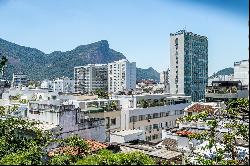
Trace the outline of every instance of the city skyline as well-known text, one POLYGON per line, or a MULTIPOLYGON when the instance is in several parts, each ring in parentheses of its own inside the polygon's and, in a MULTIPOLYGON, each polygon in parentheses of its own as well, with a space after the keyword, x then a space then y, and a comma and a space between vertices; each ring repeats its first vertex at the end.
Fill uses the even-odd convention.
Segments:
POLYGON ((222 1, 209 4, 208 0, 203 3, 193 0, 188 2, 180 1, 163 1, 159 0, 153 1, 138 1, 134 2, 130 1, 122 1, 118 3, 114 1, 108 0, 104 2, 90 1, 60 1, 60 3, 53 1, 12 1, 0 0, 0 18, 2 23, 0 27, 0 38, 22 45, 36 48, 47 53, 58 50, 63 51, 72 50, 77 46, 91 43, 102 40, 108 40, 111 48, 124 54, 129 61, 136 61, 138 67, 143 68, 153 67, 159 72, 166 70, 170 65, 170 33, 174 33, 182 29, 208 37, 208 65, 209 75, 217 71, 226 67, 233 67, 233 62, 248 58, 248 8, 243 6, 243 2, 249 3, 247 1, 237 2, 233 5, 225 5, 225 8, 221 8, 222 1))

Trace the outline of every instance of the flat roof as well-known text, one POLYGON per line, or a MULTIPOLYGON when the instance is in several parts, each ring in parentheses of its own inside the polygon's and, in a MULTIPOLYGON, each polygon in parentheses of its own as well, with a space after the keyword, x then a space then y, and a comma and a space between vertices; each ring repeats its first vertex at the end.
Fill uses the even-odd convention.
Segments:
POLYGON ((143 130, 120 130, 122 131, 117 131, 110 134, 122 136, 130 135, 138 133, 142 133, 145 131, 143 130))

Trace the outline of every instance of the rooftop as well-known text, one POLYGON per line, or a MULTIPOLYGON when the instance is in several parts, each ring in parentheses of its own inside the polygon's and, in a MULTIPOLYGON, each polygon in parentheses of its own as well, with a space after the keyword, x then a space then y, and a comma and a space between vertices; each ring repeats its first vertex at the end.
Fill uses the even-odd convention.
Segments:
MULTIPOLYGON (((78 147, 67 146, 63 146, 63 147, 56 148, 52 150, 48 153, 48 156, 52 157, 53 156, 57 154, 62 154, 79 155, 84 155, 85 151, 81 149, 78 147)), ((94 140, 85 140, 88 145, 90 146, 90 150, 91 152, 95 152, 101 149, 107 148, 108 146, 106 144, 100 143, 94 140)))
POLYGON ((125 136, 139 133, 143 133, 145 131, 143 130, 120 130, 122 131, 117 131, 110 134, 122 136, 125 136))

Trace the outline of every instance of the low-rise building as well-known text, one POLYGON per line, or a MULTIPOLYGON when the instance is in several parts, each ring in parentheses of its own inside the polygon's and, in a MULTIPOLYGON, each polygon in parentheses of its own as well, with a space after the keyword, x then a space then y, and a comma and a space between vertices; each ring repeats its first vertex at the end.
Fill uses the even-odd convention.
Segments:
POLYGON ((187 106, 191 104, 190 101, 191 100, 190 96, 172 96, 168 94, 155 94, 149 95, 151 94, 145 95, 126 95, 114 96, 112 97, 120 100, 122 106, 121 117, 121 130, 125 130, 134 129, 143 130, 145 131, 146 141, 157 142, 162 140, 161 132, 163 129, 172 128, 176 126, 175 120, 183 115, 183 111, 187 106))
POLYGON ((218 102, 227 101, 231 99, 244 98, 250 97, 249 96, 249 90, 243 88, 241 81, 213 81, 212 84, 212 86, 207 86, 205 96, 206 102, 218 102))
POLYGON ((235 62, 234 65, 234 81, 241 81, 242 85, 247 87, 249 90, 249 60, 241 60, 243 61, 235 62))
MULTIPOLYGON (((65 138, 73 134, 76 134, 83 138, 92 139, 103 142, 105 141, 105 136, 104 119, 96 118, 91 118, 85 117, 85 113, 79 110, 81 109, 75 107, 74 105, 67 102, 62 102, 59 100, 46 100, 42 101, 30 101, 27 116, 28 119, 36 120, 37 121, 45 122, 58 128, 54 130, 58 133, 57 137, 61 138, 65 138)), ((52 128, 48 128, 48 130, 52 130, 55 128, 53 126, 52 128)), ((44 130, 47 130, 45 127, 44 130)))
POLYGON ((41 88, 44 89, 48 89, 49 91, 58 92, 69 93, 73 93, 74 91, 74 80, 67 77, 61 77, 63 78, 58 78, 54 80, 50 81, 51 80, 44 80, 41 84, 41 88))
POLYGON ((110 140, 110 133, 114 132, 115 131, 119 131, 121 128, 121 110, 120 101, 116 99, 93 99, 91 100, 72 100, 68 101, 71 102, 78 108, 80 108, 81 112, 84 112, 85 117, 92 118, 96 118, 105 119, 105 140, 108 141, 110 140))
POLYGON ((110 142, 123 143, 125 143, 133 141, 140 140, 145 141, 145 134, 144 130, 123 130, 121 131, 117 131, 110 134, 110 142))

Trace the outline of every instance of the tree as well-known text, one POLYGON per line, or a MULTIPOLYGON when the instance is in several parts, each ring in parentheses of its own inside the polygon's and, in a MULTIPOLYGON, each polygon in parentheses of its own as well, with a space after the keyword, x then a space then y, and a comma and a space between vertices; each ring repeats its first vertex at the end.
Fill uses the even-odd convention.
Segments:
POLYGON ((45 162, 43 158, 45 154, 44 147, 46 147, 50 141, 50 132, 43 131, 36 127, 34 127, 40 123, 27 121, 22 119, 10 117, 2 118, 0 120, 0 164, 40 164, 45 162))
POLYGON ((107 150, 101 150, 98 154, 90 156, 88 156, 85 158, 81 159, 76 162, 76 165, 151 165, 156 164, 154 160, 148 156, 140 152, 121 153, 112 153, 111 151, 107 150))
MULTIPOLYGON (((2 56, 0 62, 0 71, 2 71, 4 66, 7 64, 8 60, 5 56, 2 56)), ((1 55, 1 54, 0 53, 0 55, 1 55)))
POLYGON ((237 156, 238 152, 236 147, 237 145, 237 138, 242 137, 240 138, 246 141, 249 141, 249 123, 244 123, 244 119, 242 115, 249 114, 248 110, 249 106, 249 99, 238 99, 236 100, 232 100, 226 103, 226 109, 218 111, 219 112, 208 110, 204 110, 196 115, 186 116, 180 119, 183 122, 196 122, 200 120, 207 123, 207 126, 209 126, 209 130, 198 133, 194 133, 189 135, 190 140, 195 139, 204 141, 208 141, 208 143, 204 149, 210 150, 214 148, 216 151, 214 155, 210 156, 206 156, 204 153, 199 156, 195 156, 196 161, 197 159, 197 164, 207 165, 234 164, 238 164, 242 163, 247 164, 248 158, 246 157, 242 160, 237 156), (222 140, 216 136, 218 132, 217 133, 217 128, 222 127, 218 124, 224 124, 224 128, 228 129, 228 132, 224 133, 222 140))

